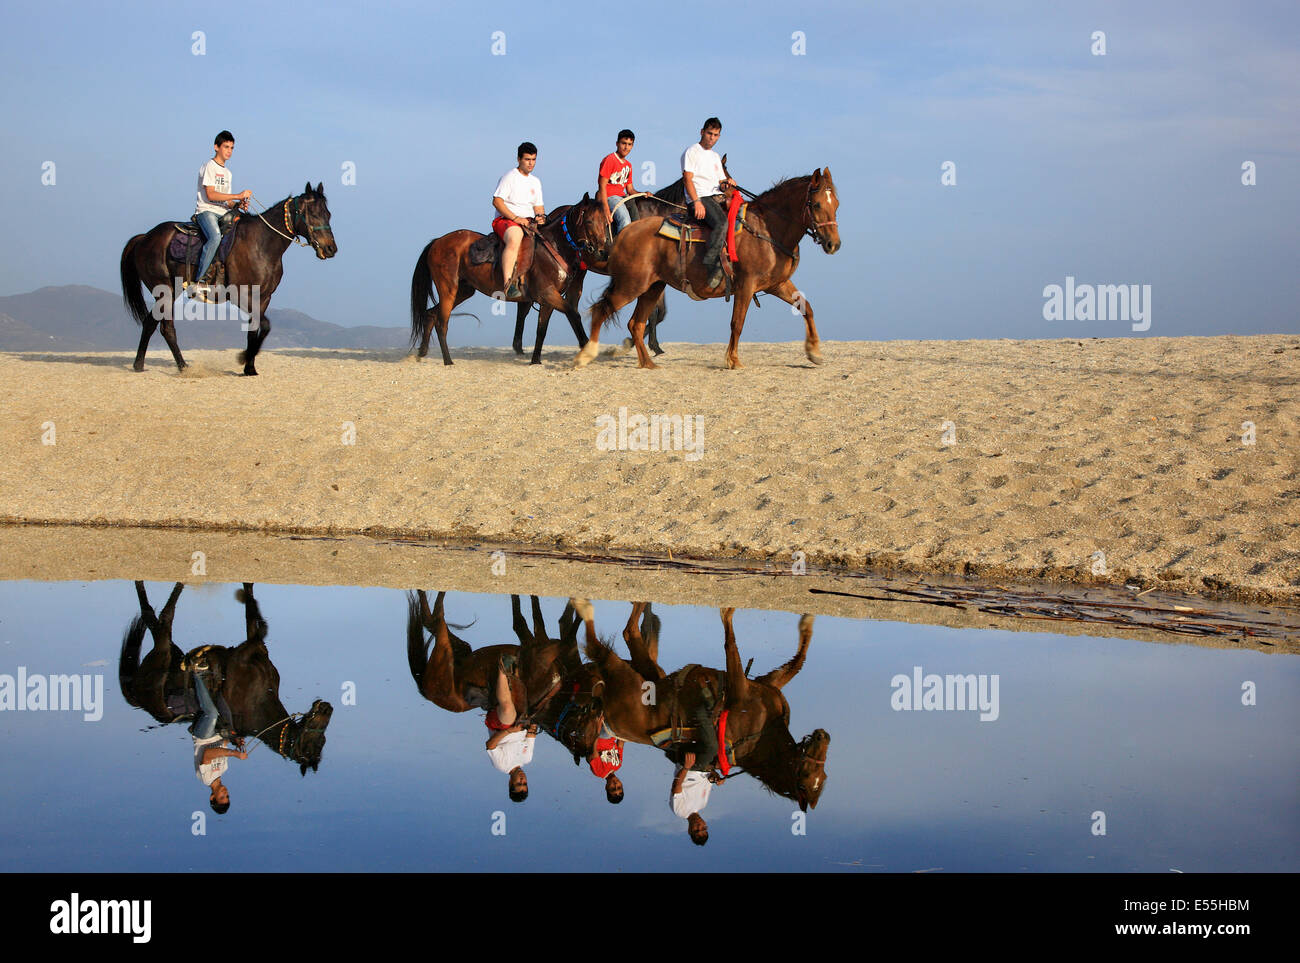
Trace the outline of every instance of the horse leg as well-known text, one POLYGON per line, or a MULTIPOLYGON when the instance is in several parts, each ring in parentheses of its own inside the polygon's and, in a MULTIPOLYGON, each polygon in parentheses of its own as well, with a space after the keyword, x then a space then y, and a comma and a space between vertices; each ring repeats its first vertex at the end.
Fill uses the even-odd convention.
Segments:
POLYGON ((654 355, 660 355, 664 353, 657 339, 657 327, 663 320, 666 314, 665 297, 661 294, 660 299, 648 320, 649 346, 654 355))
POLYGON ((178 600, 184 587, 183 583, 175 583, 173 588, 161 612, 156 624, 160 638, 156 638, 155 643, 160 645, 160 639, 164 639, 166 645, 170 646, 172 639, 172 625, 178 600))
POLYGON ((159 322, 151 316, 142 323, 142 332, 137 353, 133 365, 133 370, 140 373, 145 369, 144 360, 148 344, 159 322))
MULTIPOLYGON (((455 307, 462 303, 475 293, 473 287, 465 283, 460 283, 456 289, 454 295, 439 288, 439 302, 437 306, 437 316, 434 320, 433 325, 437 333, 444 365, 449 366, 453 364, 449 352, 447 338, 450 316, 455 307)), ((426 327, 425 344, 427 350, 428 331, 426 327)))
POLYGON ((790 304, 798 306, 804 319, 806 327, 805 352, 809 360, 818 365, 825 363, 820 350, 820 344, 813 317, 813 312, 810 304, 789 279, 765 290, 790 304))
POLYGON ((657 367, 645 346, 644 335, 646 320, 662 295, 665 283, 660 281, 652 285, 637 301, 637 306, 629 323, 629 330, 632 336, 638 357, 638 367, 646 369, 652 369, 657 367))
POLYGON ((733 291, 734 297, 730 339, 725 355, 726 366, 730 369, 738 369, 744 367, 738 357, 738 345, 750 301, 754 293, 754 285, 746 279, 737 283, 733 291))
POLYGON ((522 356, 524 353, 522 341, 526 317, 532 305, 527 302, 520 302, 518 305, 516 323, 512 345, 516 355, 522 356))
POLYGON ((240 598, 244 605, 246 626, 246 642, 264 642, 268 629, 267 624, 260 611, 260 607, 253 593, 253 583, 243 583, 242 592, 240 598))
POLYGON ((255 312, 250 312, 248 337, 246 349, 238 353, 236 360, 244 364, 242 375, 247 376, 258 376, 255 366, 255 358, 271 329, 271 323, 265 312, 265 308, 260 308, 255 312))
POLYGON ((645 679, 658 680, 667 676, 651 655, 642 636, 638 623, 649 603, 639 602, 633 604, 632 612, 624 629, 623 638, 629 649, 631 666, 645 679))
POLYGON ((620 309, 633 301, 642 292, 630 293, 631 288, 638 286, 636 282, 623 282, 615 277, 601 297, 591 307, 591 330, 589 339, 576 356, 574 366, 579 368, 584 367, 597 357, 599 348, 599 332, 604 323, 620 309))
POLYGON ((528 624, 523 615, 521 609, 519 596, 516 594, 511 594, 512 608, 512 627, 514 632, 522 645, 529 637, 529 631, 528 624))
MULTIPOLYGON (((539 311, 534 348, 530 364, 537 365, 541 363, 541 353, 550 319, 553 309, 548 305, 539 305, 539 311)), ((525 309, 527 305, 521 304, 521 309, 525 309)))
POLYGON ((463 704, 462 708, 454 708, 450 711, 465 711, 470 707, 456 687, 454 654, 444 612, 445 591, 438 593, 431 613, 424 590, 419 590, 418 595, 421 607, 422 622, 432 630, 434 644, 421 680, 421 693, 427 698, 441 705, 450 706, 463 704))
POLYGON ((724 647, 726 655, 726 666, 727 708, 736 708, 742 705, 747 694, 748 681, 745 677, 743 665, 737 647, 732 621, 735 608, 723 608, 720 612, 724 628, 724 647))

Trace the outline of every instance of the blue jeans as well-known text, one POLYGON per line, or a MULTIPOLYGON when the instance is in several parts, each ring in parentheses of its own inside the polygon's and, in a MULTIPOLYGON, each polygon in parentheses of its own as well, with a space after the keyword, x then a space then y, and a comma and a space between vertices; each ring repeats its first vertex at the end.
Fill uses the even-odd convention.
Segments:
POLYGON ((192 725, 191 732, 196 738, 207 739, 214 735, 219 721, 219 714, 199 673, 195 673, 193 677, 201 711, 199 718, 192 725))
POLYGON ((616 210, 615 207, 625 200, 621 197, 607 196, 607 203, 613 215, 613 232, 615 236, 632 222, 627 203, 623 203, 616 210))
POLYGON ((217 214, 210 212, 200 212, 195 216, 205 238, 205 242, 201 252, 194 281, 199 283, 215 258, 219 247, 221 237, 217 214))

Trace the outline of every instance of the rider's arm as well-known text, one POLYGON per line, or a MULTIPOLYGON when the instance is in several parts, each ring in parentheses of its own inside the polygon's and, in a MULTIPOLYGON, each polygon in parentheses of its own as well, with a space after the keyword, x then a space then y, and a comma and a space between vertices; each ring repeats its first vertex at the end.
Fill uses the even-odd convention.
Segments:
POLYGON ((511 211, 502 198, 498 197, 493 197, 493 205, 500 215, 510 221, 517 224, 522 224, 521 220, 511 211))
POLYGON ((204 185, 206 195, 209 202, 218 203, 236 201, 243 201, 251 198, 252 194, 251 190, 247 190, 238 194, 228 194, 217 191, 210 185, 204 185))

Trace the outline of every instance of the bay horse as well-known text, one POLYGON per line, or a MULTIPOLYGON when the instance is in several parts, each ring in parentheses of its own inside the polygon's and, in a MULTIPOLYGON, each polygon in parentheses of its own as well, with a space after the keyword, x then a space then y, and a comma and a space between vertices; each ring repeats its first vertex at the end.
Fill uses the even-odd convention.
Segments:
MULTIPOLYGON (((798 245, 805 234, 813 238, 829 255, 841 248, 836 218, 839 202, 829 168, 781 181, 750 202, 736 243, 731 334, 725 357, 727 368, 742 368, 737 347, 750 301, 759 292, 769 293, 799 308, 806 326, 805 354, 815 365, 823 362, 811 306, 790 281, 799 260, 798 245)), ((641 369, 656 367, 642 339, 646 320, 668 284, 682 291, 688 284, 697 297, 710 298, 727 295, 725 284, 710 289, 702 260, 704 243, 689 245, 689 254, 680 257, 679 242, 657 235, 664 219, 652 217, 633 222, 620 234, 607 267, 612 280, 591 310, 591 337, 575 358, 575 367, 584 367, 597 357, 599 331, 622 307, 637 301, 629 326, 641 369)))
MULTIPOLYGON (((797 744, 789 730, 789 705, 781 690, 802 668, 812 636, 813 616, 805 615, 800 619, 798 651, 788 662, 759 677, 748 679, 739 654, 732 625, 733 608, 722 609, 726 671, 691 665, 667 674, 657 663, 657 637, 648 645, 636 623, 648 603, 636 603, 623 634, 632 658, 623 660, 590 629, 587 636, 587 654, 598 666, 605 685, 601 694, 606 722, 618 736, 632 742, 654 745, 652 734, 690 720, 703 708, 709 712, 708 692, 720 700, 711 707, 715 722, 719 710, 727 710, 726 739, 731 748, 730 765, 741 766, 772 792, 795 801, 804 812, 817 806, 826 781, 825 766, 831 736, 818 728, 797 744)), ((590 623, 591 607, 578 606, 579 614, 590 623)))
MULTIPOLYGON (((637 197, 630 202, 630 208, 634 213, 634 220, 655 216, 664 216, 685 210, 685 198, 684 179, 680 178, 672 184, 655 193, 637 197)), ((661 296, 647 321, 647 338, 650 350, 656 355, 665 353, 657 340, 657 327, 666 315, 665 297, 661 296)), ((518 356, 524 353, 522 343, 525 320, 532 305, 521 303, 518 310, 513 342, 514 351, 518 356)), ((587 269, 597 274, 608 275, 608 256, 602 259, 598 257, 587 262, 587 269)), ((553 309, 539 304, 538 331, 544 332, 553 309)), ((605 251, 611 254, 616 238, 613 233, 612 224, 606 227, 605 251)), ((581 281, 579 279, 575 302, 581 297, 581 281)), ((580 345, 586 342, 585 330, 579 338, 580 345)), ((726 154, 723 160, 725 170, 726 154)))
POLYGON ((522 718, 538 713, 560 688, 561 676, 556 664, 564 647, 563 640, 549 640, 540 624, 542 615, 534 597, 534 610, 538 631, 530 633, 521 611, 518 595, 512 595, 513 625, 520 644, 496 644, 473 649, 468 642, 452 633, 444 612, 445 592, 439 592, 431 609, 426 592, 419 590, 408 594, 407 645, 408 667, 421 695, 442 709, 456 713, 493 706, 498 667, 503 659, 518 666, 518 671, 508 677, 512 699, 522 718))
MULTIPOLYGON (((540 316, 531 364, 539 364, 551 308, 565 313, 581 346, 587 341, 578 306, 587 258, 607 259, 604 247, 605 228, 597 202, 586 193, 577 204, 564 206, 547 215, 546 223, 525 238, 519 257, 526 257, 531 244, 532 261, 520 277, 521 297, 509 299, 520 303, 521 318, 535 301, 547 312, 540 316)), ((498 263, 470 264, 469 247, 487 235, 463 228, 430 241, 422 251, 413 272, 410 292, 411 332, 410 345, 420 359, 427 356, 432 332, 436 329, 444 365, 452 365, 445 336, 453 308, 479 292, 504 301, 505 282, 498 263), (428 305, 436 290, 437 300, 431 309, 428 305)))
POLYGON ((119 684, 128 704, 145 710, 159 722, 170 723, 190 718, 197 712, 197 700, 193 694, 193 671, 203 671, 205 682, 215 701, 220 697, 229 708, 233 734, 240 736, 255 736, 285 758, 298 763, 303 776, 309 767, 316 772, 326 743, 325 732, 333 713, 331 705, 317 698, 301 720, 294 720, 279 699, 280 676, 265 647, 268 627, 248 582, 235 596, 245 606, 246 640, 233 647, 214 645, 200 647, 181 657, 171 638, 172 620, 183 583, 176 583, 160 616, 149 605, 143 582, 135 582, 142 611, 127 630, 119 657, 119 684), (142 663, 139 659, 140 645, 146 628, 154 637, 154 649, 142 663))
MULTIPOLYGON (((249 316, 247 348, 238 355, 245 376, 256 376, 255 358, 272 327, 265 311, 283 275, 282 257, 295 238, 303 236, 321 260, 333 257, 337 252, 322 182, 313 190, 308 182, 303 193, 273 205, 261 214, 244 214, 232 230, 237 231, 225 263, 225 285, 240 290, 234 303, 249 316)), ((162 222, 147 233, 134 236, 126 244, 121 255, 120 274, 124 301, 130 314, 143 329, 133 369, 142 372, 148 344, 158 324, 180 372, 187 367, 178 344, 173 317, 177 290, 191 279, 196 266, 178 262, 169 255, 169 247, 176 232, 175 221, 162 222), (146 305, 141 285, 156 295, 153 309, 146 305)))

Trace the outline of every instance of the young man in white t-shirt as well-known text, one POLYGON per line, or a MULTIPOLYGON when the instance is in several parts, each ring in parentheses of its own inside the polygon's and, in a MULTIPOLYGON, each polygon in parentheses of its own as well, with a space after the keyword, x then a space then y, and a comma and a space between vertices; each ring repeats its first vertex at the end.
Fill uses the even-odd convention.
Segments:
POLYGON ((675 815, 687 820, 688 835, 695 844, 702 846, 708 842, 708 827, 700 812, 707 804, 714 780, 712 771, 707 772, 695 770, 696 754, 688 750, 684 755, 681 766, 677 768, 670 792, 669 807, 675 815))
POLYGON ((234 137, 228 130, 222 130, 214 139, 215 156, 200 168, 198 179, 196 218, 205 239, 190 294, 205 300, 206 292, 200 287, 200 283, 216 255, 220 244, 219 218, 236 205, 246 210, 253 192, 247 190, 238 194, 232 193, 233 183, 232 172, 225 166, 233 153, 234 137))
POLYGON ((483 721, 492 734, 484 744, 490 761, 498 771, 508 774, 508 793, 513 802, 522 802, 528 796, 528 781, 523 767, 532 761, 538 729, 536 725, 523 723, 514 704, 505 656, 498 666, 494 689, 494 704, 483 721))
POLYGON ((517 152, 517 166, 502 176, 493 195, 494 219, 492 223, 493 230, 504 243, 502 258, 503 276, 507 286, 505 293, 507 299, 523 297, 514 272, 524 233, 524 224, 534 216, 539 226, 545 223, 545 213, 540 180, 532 174, 536 164, 537 147, 529 141, 519 144, 517 152))
POLYGON ((725 183, 734 189, 737 185, 724 171, 721 159, 713 149, 720 137, 721 123, 717 117, 710 117, 705 121, 700 133, 702 139, 685 150, 681 160, 685 193, 696 219, 705 221, 712 232, 703 259, 704 266, 712 269, 708 282, 710 288, 722 282, 722 270, 719 260, 721 250, 726 238, 726 215, 722 207, 721 184, 725 183))

